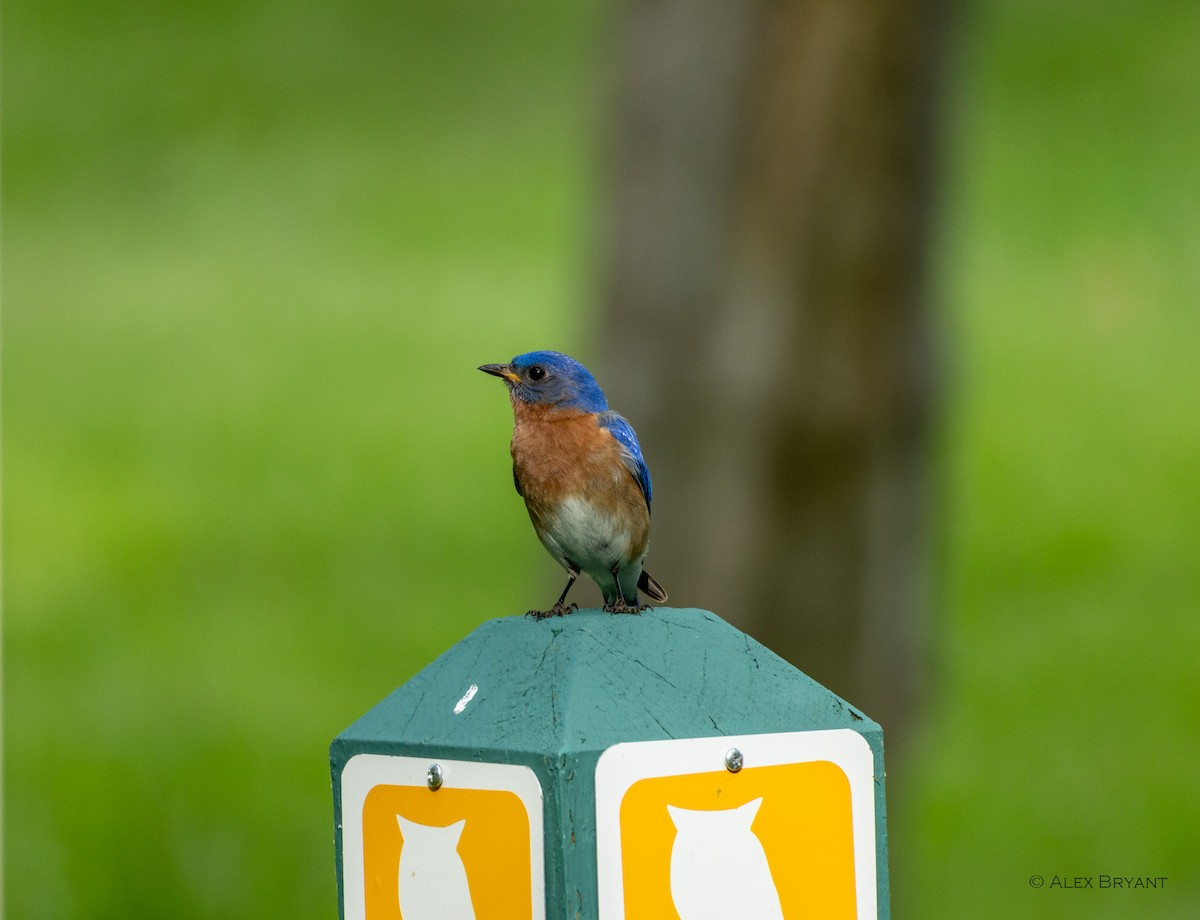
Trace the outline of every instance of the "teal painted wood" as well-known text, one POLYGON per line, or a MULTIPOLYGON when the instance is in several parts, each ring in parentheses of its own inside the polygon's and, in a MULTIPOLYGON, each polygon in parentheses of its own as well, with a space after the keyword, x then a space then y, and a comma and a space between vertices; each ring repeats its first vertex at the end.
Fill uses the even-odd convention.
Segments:
POLYGON ((890 918, 882 730, 878 724, 769 650, 707 610, 662 607, 632 617, 583 609, 568 617, 536 621, 523 616, 502 617, 484 623, 346 729, 330 745, 335 813, 339 908, 342 900, 340 771, 354 754, 372 753, 521 764, 532 767, 543 787, 546 837, 546 918, 596 918, 597 904, 594 773, 603 750, 619 742, 848 728, 863 735, 874 752, 879 918, 890 918), (472 685, 479 687, 469 705, 456 714, 455 707, 472 685))

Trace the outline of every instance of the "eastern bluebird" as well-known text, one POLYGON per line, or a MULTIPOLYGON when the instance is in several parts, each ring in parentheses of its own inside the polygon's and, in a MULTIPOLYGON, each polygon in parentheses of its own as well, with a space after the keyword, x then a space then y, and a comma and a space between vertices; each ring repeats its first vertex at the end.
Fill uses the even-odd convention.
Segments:
POLYGON ((535 530, 546 549, 568 571, 568 583, 550 611, 528 611, 537 618, 568 613, 576 606, 564 607, 565 597, 581 571, 594 578, 604 596, 604 609, 611 613, 639 612, 638 589, 658 604, 668 599, 665 591, 642 567, 649 545, 651 481, 635 432, 627 420, 608 409, 606 397, 591 373, 580 362, 553 350, 520 354, 507 364, 485 364, 478 369, 505 380, 515 415, 511 447, 515 488, 523 498, 535 530))

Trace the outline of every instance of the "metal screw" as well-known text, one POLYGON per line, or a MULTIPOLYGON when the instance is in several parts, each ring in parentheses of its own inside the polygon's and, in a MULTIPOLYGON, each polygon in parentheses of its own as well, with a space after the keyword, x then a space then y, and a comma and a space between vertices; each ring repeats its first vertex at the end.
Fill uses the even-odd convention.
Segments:
POLYGON ((731 748, 724 754, 724 762, 727 769, 732 773, 737 773, 743 768, 743 754, 738 748, 731 748))
POLYGON ((439 764, 434 763, 429 766, 427 773, 427 782, 428 788, 432 791, 436 791, 442 787, 443 783, 443 769, 439 764))

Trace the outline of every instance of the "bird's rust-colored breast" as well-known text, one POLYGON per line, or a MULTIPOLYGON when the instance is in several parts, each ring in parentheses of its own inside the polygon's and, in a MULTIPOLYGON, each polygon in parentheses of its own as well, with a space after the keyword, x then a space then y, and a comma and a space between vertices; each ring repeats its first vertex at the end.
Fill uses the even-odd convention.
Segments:
POLYGON ((633 474, 624 464, 618 442, 608 431, 597 424, 595 414, 520 404, 514 407, 514 430, 511 447, 515 471, 531 514, 536 518, 553 509, 566 497, 583 495, 598 508, 629 519, 634 542, 643 544, 648 537, 649 515, 645 500, 633 474))

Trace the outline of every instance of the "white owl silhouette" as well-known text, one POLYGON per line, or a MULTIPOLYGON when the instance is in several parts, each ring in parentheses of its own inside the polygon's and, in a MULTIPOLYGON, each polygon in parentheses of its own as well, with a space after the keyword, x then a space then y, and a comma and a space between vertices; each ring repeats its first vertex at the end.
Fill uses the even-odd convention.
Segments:
POLYGON ((681 920, 708 920, 712 918, 745 917, 757 920, 783 920, 782 908, 762 844, 750 829, 763 799, 758 798, 738 808, 721 810, 691 810, 668 805, 667 809, 677 830, 671 854, 670 885, 673 902, 681 920))
POLYGON ((402 920, 476 920, 470 893, 466 869, 456 849, 465 823, 465 819, 445 827, 418 824, 396 815, 403 839, 399 860, 398 896, 402 920))

